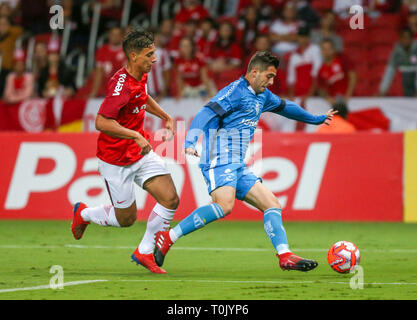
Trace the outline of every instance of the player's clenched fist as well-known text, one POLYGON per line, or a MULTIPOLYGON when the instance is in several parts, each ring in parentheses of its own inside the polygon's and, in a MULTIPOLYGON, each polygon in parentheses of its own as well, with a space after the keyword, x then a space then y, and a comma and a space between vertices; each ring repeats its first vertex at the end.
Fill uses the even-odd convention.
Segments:
POLYGON ((166 122, 165 126, 166 134, 162 137, 163 141, 171 141, 175 134, 174 123, 174 122, 172 118, 169 118, 166 122))
POLYGON ((138 144, 141 149, 140 155, 145 155, 147 154, 152 150, 152 146, 150 144, 143 136, 139 134, 137 138, 134 139, 134 141, 138 144))

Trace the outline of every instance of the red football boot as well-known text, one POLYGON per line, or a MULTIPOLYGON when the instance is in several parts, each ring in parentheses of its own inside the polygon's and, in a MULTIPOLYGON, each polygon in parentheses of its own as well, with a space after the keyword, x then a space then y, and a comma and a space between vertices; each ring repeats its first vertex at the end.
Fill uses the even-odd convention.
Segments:
POLYGON ((297 256, 291 252, 290 252, 280 255, 276 254, 279 259, 279 264, 282 270, 293 270, 304 271, 304 272, 312 270, 317 267, 318 263, 316 261, 302 258, 297 256))
POLYGON ((162 266, 166 255, 169 250, 173 244, 173 243, 169 235, 169 231, 160 231, 156 233, 155 240, 156 243, 154 251, 154 255, 156 263, 158 266, 162 266))
POLYGON ((82 217, 81 215, 81 211, 87 207, 84 203, 80 202, 79 202, 75 204, 73 211, 73 219, 71 228, 74 238, 77 240, 81 239, 86 228, 90 222, 86 222, 82 217))
POLYGON ((154 257, 152 253, 148 254, 143 254, 139 253, 138 248, 137 248, 134 252, 131 257, 132 258, 132 262, 136 262, 136 264, 139 264, 143 266, 153 273, 161 274, 165 274, 166 272, 165 270, 161 268, 156 265, 154 257))

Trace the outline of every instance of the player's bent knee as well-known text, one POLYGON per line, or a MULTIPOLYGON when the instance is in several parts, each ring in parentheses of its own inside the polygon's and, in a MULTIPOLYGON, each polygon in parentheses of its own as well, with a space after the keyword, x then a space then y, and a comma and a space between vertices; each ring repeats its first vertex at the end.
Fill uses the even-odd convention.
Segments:
POLYGON ((160 204, 167 209, 174 210, 175 210, 178 208, 179 204, 179 198, 177 194, 175 192, 175 194, 165 199, 158 199, 158 203, 160 204))
POLYGON ((174 195, 174 196, 169 199, 166 203, 165 207, 168 209, 172 210, 176 210, 178 208, 179 204, 179 198, 177 194, 174 195))
POLYGON ((268 200, 264 202, 263 207, 261 209, 262 212, 269 209, 274 208, 282 209, 282 207, 279 202, 275 197, 272 197, 268 199, 268 200))
POLYGON ((230 202, 224 202, 220 203, 217 203, 222 209, 225 215, 229 215, 233 210, 234 204, 234 202, 228 203, 230 202))
POLYGON ((275 208, 282 209, 282 207, 279 202, 275 199, 275 201, 274 199, 271 203, 271 208, 275 208))
POLYGON ((278 203, 274 204, 266 205, 260 209, 261 212, 265 212, 267 210, 274 208, 282 209, 281 205, 278 203))

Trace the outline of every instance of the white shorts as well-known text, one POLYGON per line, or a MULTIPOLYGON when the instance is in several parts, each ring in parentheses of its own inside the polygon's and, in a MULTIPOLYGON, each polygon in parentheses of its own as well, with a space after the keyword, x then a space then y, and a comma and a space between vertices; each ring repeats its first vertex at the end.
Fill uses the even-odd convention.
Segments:
POLYGON ((169 174, 165 163, 162 158, 152 151, 151 151, 138 161, 128 166, 118 166, 107 163, 99 159, 99 171, 104 180, 111 200, 114 207, 119 208, 127 208, 135 201, 134 182, 142 188, 144 183, 149 179, 156 176, 169 174))

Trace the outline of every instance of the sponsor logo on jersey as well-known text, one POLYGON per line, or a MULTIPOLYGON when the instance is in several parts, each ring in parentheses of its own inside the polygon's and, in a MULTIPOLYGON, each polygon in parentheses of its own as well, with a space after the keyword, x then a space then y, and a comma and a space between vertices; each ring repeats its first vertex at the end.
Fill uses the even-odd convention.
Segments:
POLYGON ((221 101, 226 98, 234 91, 237 86, 242 81, 240 80, 236 80, 238 81, 233 82, 232 86, 228 89, 226 93, 217 100, 221 101))
POLYGON ((126 74, 121 74, 119 77, 117 84, 112 95, 115 96, 119 96, 126 78, 126 74))
POLYGON ((137 114, 142 110, 145 110, 146 108, 146 104, 145 104, 140 107, 136 106, 134 110, 133 109, 132 113, 137 114))
POLYGON ((241 124, 243 124, 247 126, 249 126, 256 127, 258 123, 259 122, 254 120, 248 119, 242 119, 241 124))

